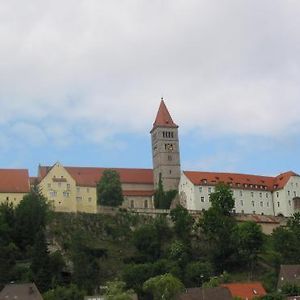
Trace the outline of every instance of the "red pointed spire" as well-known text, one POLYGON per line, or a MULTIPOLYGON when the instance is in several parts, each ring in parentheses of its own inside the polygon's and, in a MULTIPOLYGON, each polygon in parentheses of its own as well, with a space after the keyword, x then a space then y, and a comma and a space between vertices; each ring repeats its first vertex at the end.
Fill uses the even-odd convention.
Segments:
POLYGON ((162 97, 161 100, 158 112, 154 124, 153 122, 153 126, 152 130, 157 127, 169 127, 178 128, 178 124, 177 126, 173 121, 171 116, 167 108, 163 99, 162 97))

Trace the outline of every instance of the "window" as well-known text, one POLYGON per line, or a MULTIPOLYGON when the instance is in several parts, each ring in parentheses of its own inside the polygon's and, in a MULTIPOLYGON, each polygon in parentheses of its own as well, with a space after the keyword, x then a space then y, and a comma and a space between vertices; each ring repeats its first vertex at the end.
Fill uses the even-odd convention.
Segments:
POLYGON ((80 187, 77 187, 77 193, 81 192, 80 191, 80 187))
POLYGON ((169 174, 173 173, 171 172, 173 171, 169 170, 169 174))
POLYGON ((70 184, 67 184, 67 189, 70 189, 70 184))
POLYGON ((134 200, 131 200, 130 203, 130 207, 133 208, 134 208, 134 200))
POLYGON ((294 197, 296 197, 296 191, 294 191, 294 197))
POLYGON ((201 197, 201 202, 204 202, 205 200, 205 198, 203 197, 201 197))
POLYGON ((243 205, 243 200, 240 200, 240 203, 242 207, 243 205))
POLYGON ((199 187, 199 192, 202 193, 202 187, 199 187))
POLYGON ((268 198, 268 193, 266 193, 266 198, 268 198))
POLYGON ((290 191, 288 191, 288 196, 290 196, 290 191))
POLYGON ((260 205, 262 208, 263 206, 263 202, 261 200, 260 205))
POLYGON ((210 195, 211 191, 211 187, 208 188, 208 192, 210 195))
POLYGON ((63 194, 64 197, 69 197, 69 192, 64 191, 63 194))
POLYGON ((280 207, 280 202, 277 202, 277 206, 280 207))
POLYGON ((148 200, 145 200, 144 203, 144 208, 148 208, 148 200))
POLYGON ((261 199, 262 197, 262 193, 260 191, 259 195, 261 199))
POLYGON ((253 208, 255 205, 254 201, 251 201, 253 208))
POLYGON ((256 211, 253 211, 253 214, 256 214, 256 211))
POLYGON ((240 191, 240 195, 242 198, 243 194, 242 191, 240 191))
POLYGON ((9 199, 9 197, 6 197, 7 202, 9 199))
POLYGON ((254 195, 253 191, 252 193, 251 191, 251 197, 255 196, 254 195))
POLYGON ((50 191, 49 193, 50 197, 56 197, 57 196, 57 192, 55 191, 50 191))
POLYGON ((172 161, 172 156, 170 155, 168 155, 168 161, 172 161))
POLYGON ((244 210, 241 210, 241 213, 244 214, 244 210))
POLYGON ((291 200, 288 201, 289 206, 291 206, 291 200))
POLYGON ((277 199, 279 196, 279 192, 276 192, 277 199))
POLYGON ((267 204, 267 207, 269 207, 269 202, 265 203, 267 204))
POLYGON ((49 183, 47 184, 48 188, 51 188, 51 183, 49 183))
POLYGON ((81 198, 83 197, 79 196, 77 197, 76 198, 77 202, 79 202, 83 199, 81 198))
POLYGON ((92 201, 92 197, 89 197, 88 200, 88 202, 91 202, 92 201))

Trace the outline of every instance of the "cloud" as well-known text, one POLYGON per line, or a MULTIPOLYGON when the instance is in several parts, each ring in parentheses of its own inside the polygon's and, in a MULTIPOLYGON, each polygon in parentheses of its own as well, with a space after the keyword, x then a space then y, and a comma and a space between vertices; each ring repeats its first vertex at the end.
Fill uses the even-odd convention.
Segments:
POLYGON ((300 92, 300 36, 300 1, 260 0, 230 0, 221 2, 212 0, 156 0, 152 1, 138 0, 111 0, 45 1, 29 0, 25 2, 0 0, 0 66, 0 130, 7 124, 17 124, 7 129, 4 139, 11 135, 21 136, 25 134, 28 141, 34 144, 49 143, 49 139, 57 145, 69 145, 79 139, 100 143, 107 141, 114 135, 126 132, 144 132, 150 128, 155 116, 160 97, 164 95, 176 122, 181 125, 183 132, 193 129, 220 134, 272 136, 299 134, 300 92), (31 132, 35 131, 33 140, 31 132))

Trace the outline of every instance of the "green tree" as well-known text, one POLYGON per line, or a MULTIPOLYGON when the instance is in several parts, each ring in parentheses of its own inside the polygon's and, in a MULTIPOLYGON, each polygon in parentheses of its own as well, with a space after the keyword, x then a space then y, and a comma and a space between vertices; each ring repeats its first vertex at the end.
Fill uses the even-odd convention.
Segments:
POLYGON ((190 242, 190 236, 194 221, 193 217, 190 215, 187 209, 180 205, 179 205, 175 207, 177 208, 172 209, 170 213, 171 218, 174 224, 174 230, 178 238, 188 243, 190 242))
POLYGON ((69 286, 59 286, 55 287, 55 289, 50 290, 43 294, 43 299, 46 300, 71 300, 82 300, 86 293, 78 288, 76 285, 72 284, 69 286))
POLYGON ((235 202, 234 203, 233 193, 229 186, 223 183, 219 184, 215 187, 215 191, 212 193, 210 195, 211 206, 221 214, 221 215, 228 216, 230 215, 234 206, 235 202))
POLYGON ((106 169, 103 173, 101 178, 97 185, 97 200, 98 204, 105 206, 112 206, 116 207, 121 205, 122 204, 124 200, 122 190, 120 179, 118 172, 114 170, 106 169))
POLYGON ((232 192, 229 186, 222 184, 218 184, 215 189, 215 192, 210 195, 212 205, 208 210, 203 213, 203 218, 200 222, 200 227, 206 238, 209 244, 211 258, 217 271, 222 271, 229 267, 235 263, 237 253, 236 240, 236 235, 237 227, 235 219, 230 214, 234 206, 234 201, 232 192))
POLYGON ((213 273, 213 269, 210 263, 208 262, 192 262, 188 264, 187 263, 185 270, 185 283, 187 287, 201 287, 204 282, 209 281, 209 280, 213 273))
POLYGON ((242 261, 247 264, 250 269, 250 278, 252 275, 253 269, 258 257, 258 254, 262 251, 264 240, 262 231, 261 226, 253 222, 249 221, 243 223, 238 226, 238 246, 239 256, 242 261))
POLYGON ((152 295, 154 300, 161 300, 159 299, 167 300, 171 300, 175 298, 180 292, 184 291, 185 288, 181 281, 177 278, 170 274, 163 274, 165 275, 160 275, 149 279, 144 283, 143 288, 144 291, 149 293, 152 295))
POLYGON ((142 291, 142 287, 144 282, 153 276, 154 276, 153 265, 154 264, 149 263, 145 263, 143 264, 130 264, 125 266, 122 271, 122 278, 126 283, 126 284, 129 288, 133 288, 136 292, 140 294, 142 291))
POLYGON ((154 260, 160 257, 161 240, 158 232, 153 224, 147 224, 142 226, 135 231, 133 235, 133 243, 134 245, 140 253, 144 256, 146 260, 154 260))
POLYGON ((159 178, 158 187, 155 192, 154 197, 154 205, 156 209, 169 209, 173 200, 176 196, 178 192, 177 190, 164 191, 161 174, 159 174, 159 178))
POLYGON ((15 222, 16 234, 16 243, 18 247, 22 250, 26 250, 26 247, 30 246, 32 247, 36 239, 36 234, 45 228, 47 220, 49 209, 45 198, 41 194, 37 192, 32 190, 29 194, 25 195, 21 202, 16 208, 15 212, 16 218, 15 222))
POLYGON ((126 290, 126 283, 121 281, 110 281, 112 282, 107 282, 107 290, 105 294, 105 299, 110 300, 132 300, 132 297, 134 293, 132 290, 126 290))
POLYGON ((100 270, 98 262, 88 245, 89 243, 85 237, 84 232, 78 231, 73 235, 72 240, 71 253, 71 257, 73 264, 73 280, 76 285, 81 289, 85 290, 88 292, 93 292, 95 288, 99 283, 99 274, 100 270))
POLYGON ((50 259, 46 241, 45 236, 43 230, 41 230, 36 234, 36 239, 33 250, 33 255, 31 264, 30 268, 33 274, 33 278, 38 287, 40 291, 45 292, 50 288, 52 276, 50 266, 50 259))

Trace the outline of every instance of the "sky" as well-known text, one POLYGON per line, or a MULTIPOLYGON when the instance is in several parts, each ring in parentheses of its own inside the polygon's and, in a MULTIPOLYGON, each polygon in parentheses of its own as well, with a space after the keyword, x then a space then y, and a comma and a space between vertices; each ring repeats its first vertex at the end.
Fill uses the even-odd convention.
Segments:
POLYGON ((50 1, 38 0, 0 0, 0 168, 28 168, 31 175, 36 175, 38 164, 51 165, 58 161, 65 165, 114 167, 152 167, 150 132, 162 96, 175 122, 179 125, 182 170, 216 171, 275 175, 288 170, 300 171, 300 0, 294 0, 54 0, 50 1))

